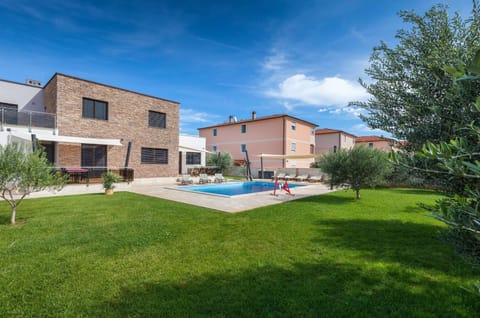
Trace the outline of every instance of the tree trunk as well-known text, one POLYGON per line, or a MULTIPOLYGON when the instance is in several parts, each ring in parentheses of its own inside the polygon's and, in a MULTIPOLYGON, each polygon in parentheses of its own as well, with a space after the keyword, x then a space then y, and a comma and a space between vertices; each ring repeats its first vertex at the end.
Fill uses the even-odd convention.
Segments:
POLYGON ((12 206, 11 217, 11 224, 14 225, 16 224, 16 207, 14 206, 12 206))
POLYGON ((360 189, 359 189, 354 190, 356 191, 356 199, 360 199, 360 189))

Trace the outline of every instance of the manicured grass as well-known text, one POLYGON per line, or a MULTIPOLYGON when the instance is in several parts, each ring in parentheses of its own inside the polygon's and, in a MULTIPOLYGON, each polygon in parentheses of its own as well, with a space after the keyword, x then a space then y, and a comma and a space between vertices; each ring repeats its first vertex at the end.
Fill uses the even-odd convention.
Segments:
POLYGON ((112 197, 101 195, 90 195, 27 200, 19 209, 19 226, 7 225, 9 215, 6 204, 0 203, 0 316, 38 317, 47 316, 78 317, 184 317, 188 316, 221 317, 321 316, 327 317, 475 317, 480 311, 479 297, 462 289, 469 281, 478 279, 480 271, 465 264, 438 236, 445 227, 416 206, 417 202, 433 202, 439 195, 426 191, 395 189, 391 190, 362 191, 361 201, 353 201, 353 193, 343 191, 231 215, 193 206, 127 193, 117 193, 112 197))

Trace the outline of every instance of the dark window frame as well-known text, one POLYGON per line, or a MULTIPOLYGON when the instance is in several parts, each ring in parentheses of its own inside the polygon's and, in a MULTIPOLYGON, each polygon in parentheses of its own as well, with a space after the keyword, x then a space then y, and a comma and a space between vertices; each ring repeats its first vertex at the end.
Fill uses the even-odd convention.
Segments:
POLYGON ((157 128, 164 129, 166 128, 167 114, 163 112, 148 110, 148 127, 151 128, 157 128), (163 119, 159 121, 159 123, 160 124, 156 125, 156 119, 151 116, 163 116, 163 119))
POLYGON ((189 165, 200 165, 201 163, 201 153, 197 152, 186 152, 186 164, 189 165))
POLYGON ((244 153, 247 151, 247 147, 246 144, 241 144, 241 152, 244 153))
POLYGON ((108 102, 84 97, 82 99, 82 118, 90 119, 103 120, 108 121, 109 113, 108 109, 109 107, 108 102), (97 103, 100 104, 100 103, 105 104, 105 116, 103 117, 97 117, 97 103), (92 108, 93 113, 93 117, 89 116, 88 115, 85 109, 86 106, 85 103, 87 101, 93 102, 93 110, 92 108))
POLYGON ((246 125, 247 124, 242 124, 241 127, 241 133, 244 134, 245 134, 247 130, 246 125))
POLYGON ((213 137, 214 136, 217 136, 218 134, 217 128, 214 128, 212 132, 213 137))
POLYGON ((168 149, 166 148, 158 148, 146 147, 142 147, 141 150, 141 164, 168 164, 168 149), (149 154, 145 152, 150 151, 152 152, 149 154))

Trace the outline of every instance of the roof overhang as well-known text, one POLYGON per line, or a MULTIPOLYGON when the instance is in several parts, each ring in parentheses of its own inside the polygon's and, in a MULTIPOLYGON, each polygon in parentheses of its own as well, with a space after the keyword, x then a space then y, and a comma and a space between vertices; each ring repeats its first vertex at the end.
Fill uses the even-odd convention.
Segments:
POLYGON ((211 153, 210 151, 203 149, 199 149, 186 146, 182 145, 179 145, 179 150, 182 151, 187 151, 200 152, 211 153))
MULTIPOLYGON (((105 145, 118 146, 122 146, 120 139, 114 139, 94 138, 82 137, 66 136, 56 135, 48 133, 35 133, 37 139, 41 141, 49 141, 61 143, 87 144, 105 145)), ((24 133, 16 131, 11 134, 19 138, 27 140, 31 140, 31 133, 24 133)))

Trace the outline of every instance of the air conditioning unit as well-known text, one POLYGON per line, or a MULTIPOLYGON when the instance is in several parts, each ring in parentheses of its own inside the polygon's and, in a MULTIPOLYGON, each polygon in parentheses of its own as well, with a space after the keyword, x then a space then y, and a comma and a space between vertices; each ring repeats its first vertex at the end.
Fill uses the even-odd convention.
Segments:
POLYGON ((26 84, 37 87, 42 87, 42 85, 41 81, 31 79, 27 79, 26 82, 26 84))

